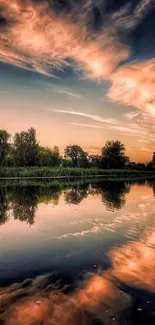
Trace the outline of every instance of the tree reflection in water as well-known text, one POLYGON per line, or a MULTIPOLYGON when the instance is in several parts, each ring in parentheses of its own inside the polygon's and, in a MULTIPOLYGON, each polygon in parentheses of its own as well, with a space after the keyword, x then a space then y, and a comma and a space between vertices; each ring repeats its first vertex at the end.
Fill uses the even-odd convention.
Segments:
POLYGON ((110 182, 104 182, 97 184, 98 189, 102 196, 102 201, 105 205, 107 209, 107 210, 111 210, 113 211, 116 209, 121 209, 124 205, 126 201, 126 194, 128 194, 130 190, 131 184, 129 183, 117 181, 112 181, 110 182))
POLYGON ((38 204, 43 202, 47 204, 51 202, 55 205, 58 205, 61 192, 60 188, 54 187, 51 188, 47 187, 23 186, 25 187, 20 187, 14 188, 11 191, 11 206, 13 210, 13 213, 15 220, 18 220, 26 222, 30 225, 33 225, 35 221, 35 216, 38 205, 38 204))
POLYGON ((71 204, 76 204, 74 205, 80 204, 82 200, 88 196, 89 192, 89 184, 84 184, 80 186, 76 185, 71 188, 68 189, 64 191, 64 198, 66 203, 70 205, 71 204))
POLYGON ((6 189, 4 188, 0 188, 0 225, 2 225, 6 223, 9 219, 10 215, 9 210, 9 201, 7 197, 6 196, 6 189))
POLYGON ((25 187, 21 188, 19 187, 15 189, 14 189, 12 193, 12 204, 11 204, 13 211, 13 213, 15 220, 25 221, 30 225, 32 225, 34 222, 35 215, 37 207, 38 201, 38 193, 37 188, 33 187, 25 187))
MULTIPOLYGON (((26 183, 14 186, 5 186, 5 184, 0 186, 0 224, 3 224, 9 220, 10 211, 12 208, 13 214, 15 219, 26 222, 30 225, 33 225, 35 221, 35 217, 38 205, 38 204, 43 203, 47 204, 51 203, 55 206, 59 204, 59 200, 61 195, 68 206, 72 204, 77 205, 81 203, 83 199, 87 198, 89 196, 97 195, 101 195, 101 200, 108 210, 114 211, 122 208, 126 201, 126 195, 129 193, 131 185, 135 182, 111 181, 103 181, 93 182, 89 183, 87 182, 67 184, 62 182, 54 182, 49 184, 44 183, 30 184, 26 183)), ((151 186, 155 194, 155 182, 151 182, 147 185, 151 186)), ((143 181, 139 181, 137 185, 143 185, 146 183, 143 181)))

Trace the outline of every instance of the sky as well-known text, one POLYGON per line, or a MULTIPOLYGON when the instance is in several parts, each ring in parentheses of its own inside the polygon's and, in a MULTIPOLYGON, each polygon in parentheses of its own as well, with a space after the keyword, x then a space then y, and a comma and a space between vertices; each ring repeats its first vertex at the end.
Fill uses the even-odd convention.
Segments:
POLYGON ((37 138, 41 145, 51 147, 58 145, 62 153, 67 144, 80 144, 88 153, 98 154, 107 140, 119 140, 124 143, 131 160, 146 162, 150 160, 155 149, 155 43, 154 39, 155 21, 155 0, 58 0, 0 0, 0 129, 7 129, 11 134, 34 127, 37 133, 37 138))

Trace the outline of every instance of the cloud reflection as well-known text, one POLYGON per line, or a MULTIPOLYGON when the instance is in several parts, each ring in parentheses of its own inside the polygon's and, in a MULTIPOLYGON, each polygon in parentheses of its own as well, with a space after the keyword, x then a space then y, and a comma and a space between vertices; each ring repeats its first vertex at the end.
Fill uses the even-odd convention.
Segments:
POLYGON ((153 231, 150 233, 146 233, 141 242, 133 242, 119 248, 114 248, 109 255, 111 259, 112 267, 108 271, 98 274, 92 275, 88 275, 82 285, 69 295, 65 294, 58 286, 54 285, 54 278, 50 275, 41 276, 33 280, 27 280, 20 284, 15 284, 5 288, 0 288, 0 302, 1 320, 3 324, 12 325, 23 325, 24 319, 24 325, 28 325, 45 323, 51 325, 62 324, 60 325, 79 324, 96 324, 95 320, 100 322, 100 324, 117 324, 128 323, 129 311, 135 307, 131 297, 126 291, 121 289, 123 283, 131 287, 135 287, 137 290, 145 288, 155 293, 155 277, 154 273, 155 263, 155 232, 153 231))

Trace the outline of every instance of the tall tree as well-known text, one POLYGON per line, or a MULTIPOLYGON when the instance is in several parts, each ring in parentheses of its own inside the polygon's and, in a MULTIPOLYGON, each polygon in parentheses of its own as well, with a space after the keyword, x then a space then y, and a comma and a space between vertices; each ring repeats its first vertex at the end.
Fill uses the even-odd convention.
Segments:
POLYGON ((129 158, 125 156, 125 152, 126 150, 124 144, 123 144, 119 141, 107 141, 105 145, 102 149, 102 167, 105 168, 124 168, 129 160, 129 158))
POLYGON ((66 147, 64 153, 65 158, 70 160, 72 162, 72 166, 75 167, 88 167, 89 163, 88 162, 88 155, 80 146, 76 145, 70 145, 66 147))
POLYGON ((10 134, 5 130, 0 130, 0 166, 4 166, 6 162, 7 155, 9 151, 9 147, 10 147, 8 140, 9 142, 10 134))
POLYGON ((36 138, 36 132, 34 128, 31 128, 27 130, 29 131, 23 131, 20 133, 16 133, 14 139, 14 156, 15 162, 17 166, 36 166, 38 163, 38 157, 39 147, 36 138))

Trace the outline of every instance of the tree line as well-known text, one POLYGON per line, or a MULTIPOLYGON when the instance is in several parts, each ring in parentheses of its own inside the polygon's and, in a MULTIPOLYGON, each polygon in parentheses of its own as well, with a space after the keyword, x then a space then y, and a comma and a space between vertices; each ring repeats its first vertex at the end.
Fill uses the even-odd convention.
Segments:
POLYGON ((128 168, 142 170, 155 170, 155 151, 153 154, 152 161, 145 164, 132 162, 130 160, 126 155, 126 150, 124 145, 119 141, 107 141, 101 150, 101 155, 90 155, 86 152, 80 146, 75 144, 66 146, 63 157, 60 154, 59 147, 55 145, 52 149, 47 147, 40 146, 36 138, 36 131, 33 127, 25 131, 15 133, 14 138, 5 130, 0 130, 0 167, 67 167, 92 168, 115 169, 119 169, 128 168))

